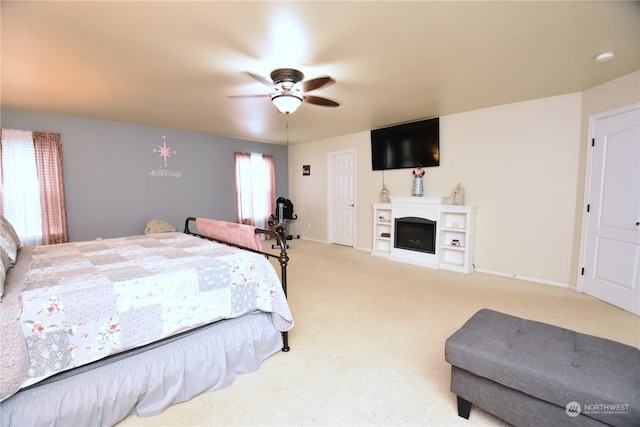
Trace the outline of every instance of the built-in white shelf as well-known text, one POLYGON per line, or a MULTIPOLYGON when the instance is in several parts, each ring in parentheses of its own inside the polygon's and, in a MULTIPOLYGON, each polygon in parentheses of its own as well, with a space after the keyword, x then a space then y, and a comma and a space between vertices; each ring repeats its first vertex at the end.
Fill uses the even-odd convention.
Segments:
POLYGON ((442 205, 440 211, 439 244, 438 258, 440 268, 467 273, 473 269, 473 246, 475 223, 476 206, 460 205, 442 205))
POLYGON ((374 215, 373 228, 373 247, 372 254, 374 255, 388 257, 393 244, 391 239, 392 233, 392 219, 391 204, 387 203, 375 203, 373 206, 374 215))

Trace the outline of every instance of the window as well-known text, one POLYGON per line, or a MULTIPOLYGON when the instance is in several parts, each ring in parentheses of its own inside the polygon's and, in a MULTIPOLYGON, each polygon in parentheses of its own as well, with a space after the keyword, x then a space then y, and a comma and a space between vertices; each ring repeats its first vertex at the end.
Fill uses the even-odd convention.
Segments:
POLYGON ((255 225, 260 228, 266 228, 271 215, 275 209, 275 173, 273 156, 251 153, 243 153, 235 152, 236 179, 237 221, 243 224, 255 225))
POLYGON ((21 240, 22 245, 34 245, 60 243, 68 242, 68 235, 62 171, 62 148, 59 134, 6 129, 2 129, 0 140, 0 174, 2 186, 0 213, 11 222, 21 240))

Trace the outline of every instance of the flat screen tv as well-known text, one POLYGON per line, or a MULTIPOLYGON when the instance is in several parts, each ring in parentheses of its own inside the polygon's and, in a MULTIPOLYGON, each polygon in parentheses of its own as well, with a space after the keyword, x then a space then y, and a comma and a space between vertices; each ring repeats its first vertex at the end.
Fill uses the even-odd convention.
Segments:
POLYGON ((440 155, 439 150, 439 118, 428 119, 372 130, 371 137, 372 170, 378 170, 439 166, 440 155))

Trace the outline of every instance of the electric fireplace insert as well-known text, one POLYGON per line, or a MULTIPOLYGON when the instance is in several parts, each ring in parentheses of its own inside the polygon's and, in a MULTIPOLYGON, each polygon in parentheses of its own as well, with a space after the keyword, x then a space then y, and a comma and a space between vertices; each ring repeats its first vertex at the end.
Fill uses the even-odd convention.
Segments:
POLYGON ((424 218, 414 217, 395 218, 395 233, 394 246, 395 248, 435 254, 435 245, 436 221, 432 221, 424 218))

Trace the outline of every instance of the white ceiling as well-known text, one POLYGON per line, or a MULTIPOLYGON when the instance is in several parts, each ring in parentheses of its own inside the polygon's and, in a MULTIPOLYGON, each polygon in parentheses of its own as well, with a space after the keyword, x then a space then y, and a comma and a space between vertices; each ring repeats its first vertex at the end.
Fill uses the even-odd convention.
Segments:
POLYGON ((300 2, 243 1, 157 2, 21 2, 1 1, 1 101, 3 107, 51 112, 277 143, 287 143, 286 116, 277 112, 268 98, 228 98, 232 95, 267 94, 270 89, 250 78, 246 72, 267 76, 274 68, 298 68, 308 79, 325 75, 333 76, 338 83, 311 93, 338 101, 341 107, 331 108, 304 104, 289 117, 289 142, 296 143, 353 133, 400 122, 467 111, 490 106, 581 91, 640 69, 640 2, 614 1, 589 2, 397 1, 300 2), (595 64, 594 55, 604 51, 615 51, 615 61, 595 64))

